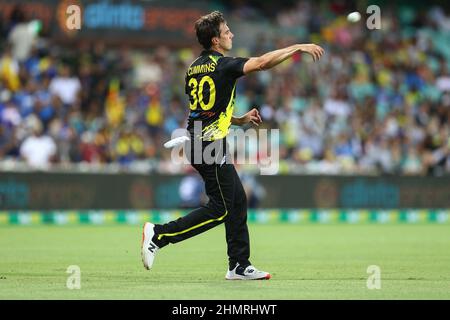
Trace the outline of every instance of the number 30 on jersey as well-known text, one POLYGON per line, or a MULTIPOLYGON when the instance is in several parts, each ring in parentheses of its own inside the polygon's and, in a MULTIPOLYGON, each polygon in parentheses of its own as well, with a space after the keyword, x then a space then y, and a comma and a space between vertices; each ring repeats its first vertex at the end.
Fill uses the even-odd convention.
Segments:
POLYGON ((190 94, 192 98, 193 102, 190 103, 190 109, 193 110, 197 109, 197 105, 200 104, 201 109, 205 110, 209 110, 214 106, 216 95, 216 91, 214 82, 212 78, 208 76, 201 77, 200 83, 195 78, 191 78, 187 84, 192 88, 190 94), (203 97, 203 89, 206 82, 209 86, 209 101, 205 104, 203 97))

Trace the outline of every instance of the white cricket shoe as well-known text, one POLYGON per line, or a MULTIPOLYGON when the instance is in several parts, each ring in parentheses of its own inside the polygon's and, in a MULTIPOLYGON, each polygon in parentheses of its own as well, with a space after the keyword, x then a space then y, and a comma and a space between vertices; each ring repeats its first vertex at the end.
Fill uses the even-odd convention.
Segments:
POLYGON ((156 253, 159 249, 157 245, 152 242, 152 239, 155 233, 154 230, 154 224, 147 222, 143 225, 142 243, 141 254, 144 267, 148 270, 150 270, 153 264, 156 253))
POLYGON ((267 280, 271 278, 270 274, 266 272, 258 270, 255 267, 251 265, 245 268, 238 265, 232 270, 228 270, 226 276, 224 277, 228 280, 267 280))

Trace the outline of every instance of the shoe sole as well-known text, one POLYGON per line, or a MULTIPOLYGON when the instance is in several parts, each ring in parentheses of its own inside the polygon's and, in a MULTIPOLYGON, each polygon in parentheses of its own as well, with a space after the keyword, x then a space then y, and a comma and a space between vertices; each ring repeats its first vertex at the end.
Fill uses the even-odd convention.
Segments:
POLYGON ((250 279, 248 278, 229 278, 225 277, 226 280, 232 280, 230 281, 237 280, 241 280, 245 281, 254 280, 267 280, 271 279, 271 275, 269 274, 266 275, 266 276, 259 278, 250 279))
POLYGON ((141 256, 144 267, 146 270, 150 270, 151 269, 148 265, 145 258, 145 253, 147 245, 148 244, 145 244, 146 235, 145 232, 146 226, 151 224, 149 222, 145 222, 143 226, 142 236, 141 249, 141 256))

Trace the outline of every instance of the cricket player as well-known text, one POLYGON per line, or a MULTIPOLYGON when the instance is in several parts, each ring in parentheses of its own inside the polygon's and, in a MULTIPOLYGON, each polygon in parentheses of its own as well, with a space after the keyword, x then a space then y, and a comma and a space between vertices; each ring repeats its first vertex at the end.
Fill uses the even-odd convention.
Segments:
POLYGON ((235 117, 233 113, 236 83, 239 78, 248 74, 273 68, 296 53, 308 53, 316 61, 325 53, 321 47, 314 44, 297 44, 267 53, 258 57, 245 58, 225 56, 231 50, 234 36, 221 12, 215 11, 198 19, 195 24, 197 39, 204 49, 199 56, 190 66, 186 72, 185 92, 189 97, 189 107, 188 130, 190 134, 190 148, 189 157, 191 165, 198 171, 205 183, 205 188, 209 201, 206 205, 194 210, 185 216, 165 224, 154 224, 146 222, 143 227, 142 250, 142 258, 145 269, 151 269, 157 251, 164 247, 187 239, 204 232, 222 223, 225 223, 228 260, 228 268, 225 278, 229 280, 249 280, 270 279, 271 275, 267 272, 256 269, 250 262, 250 244, 247 223, 247 198, 242 184, 233 164, 229 160, 226 138, 231 124, 240 126, 250 123, 258 126, 262 121, 257 109, 253 109, 240 117, 235 117))

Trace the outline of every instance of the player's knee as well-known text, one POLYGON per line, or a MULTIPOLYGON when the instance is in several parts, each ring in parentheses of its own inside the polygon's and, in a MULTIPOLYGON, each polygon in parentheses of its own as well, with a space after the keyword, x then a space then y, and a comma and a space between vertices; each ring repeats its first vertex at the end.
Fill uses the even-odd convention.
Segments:
POLYGON ((228 212, 226 206, 222 205, 216 205, 215 207, 214 214, 216 219, 223 218, 225 218, 228 214, 228 212))
POLYGON ((248 200, 245 192, 243 192, 241 198, 241 203, 246 206, 247 206, 248 200))
POLYGON ((247 197, 245 192, 243 192, 238 196, 240 197, 236 200, 235 205, 236 208, 244 210, 247 208, 247 204, 248 202, 247 197))

